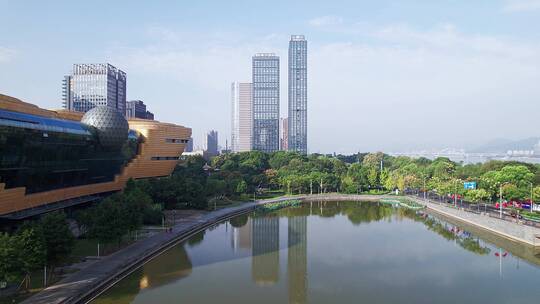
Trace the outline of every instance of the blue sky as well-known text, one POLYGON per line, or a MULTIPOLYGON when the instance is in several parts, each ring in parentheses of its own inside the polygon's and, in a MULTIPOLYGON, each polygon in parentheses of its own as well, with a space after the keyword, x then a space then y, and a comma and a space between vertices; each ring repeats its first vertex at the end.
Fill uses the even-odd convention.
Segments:
POLYGON ((500 137, 516 139, 540 135, 538 117, 540 105, 540 0, 444 1, 120 1, 0 1, 0 92, 49 108, 58 108, 61 103, 61 80, 75 62, 109 62, 128 73, 128 99, 144 99, 158 120, 174 122, 192 127, 196 141, 209 129, 218 129, 222 146, 229 135, 230 81, 250 81, 250 57, 253 53, 273 51, 282 57, 282 114, 286 113, 286 60, 288 37, 292 34, 305 34, 309 42, 309 148, 311 152, 400 151, 431 147, 467 147, 500 137))

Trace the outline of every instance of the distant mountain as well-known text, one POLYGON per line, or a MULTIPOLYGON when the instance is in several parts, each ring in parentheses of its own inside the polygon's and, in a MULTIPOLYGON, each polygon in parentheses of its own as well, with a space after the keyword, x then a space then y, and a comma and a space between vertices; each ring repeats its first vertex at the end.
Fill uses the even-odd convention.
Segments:
POLYGON ((536 144, 540 141, 540 137, 531 137, 526 139, 516 140, 512 140, 500 138, 499 139, 495 139, 475 148, 466 151, 468 152, 473 153, 505 153, 509 150, 532 150, 536 144))

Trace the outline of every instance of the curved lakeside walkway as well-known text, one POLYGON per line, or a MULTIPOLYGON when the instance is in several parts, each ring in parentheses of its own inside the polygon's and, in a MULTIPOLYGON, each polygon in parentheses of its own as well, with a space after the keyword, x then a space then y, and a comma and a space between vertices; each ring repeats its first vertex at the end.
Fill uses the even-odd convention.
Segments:
MULTIPOLYGON (((194 234, 215 224, 235 216, 255 210, 259 206, 269 203, 278 202, 292 199, 326 201, 377 201, 384 198, 397 198, 392 195, 358 195, 336 194, 324 194, 320 195, 307 195, 289 196, 244 203, 239 206, 230 207, 202 214, 196 218, 182 219, 172 227, 172 233, 162 232, 132 244, 108 256, 103 257, 99 260, 38 293, 23 302, 27 304, 31 303, 46 304, 86 303, 145 263, 179 242, 188 238, 194 234)), ((527 228, 517 223, 509 222, 443 206, 421 200, 414 197, 408 197, 416 202, 424 205, 430 210, 512 239, 531 244, 521 237, 514 237, 506 232, 518 233, 527 228), (484 220, 493 221, 493 226, 486 225, 484 220)), ((535 237, 540 234, 540 229, 528 227, 527 235, 535 237)))

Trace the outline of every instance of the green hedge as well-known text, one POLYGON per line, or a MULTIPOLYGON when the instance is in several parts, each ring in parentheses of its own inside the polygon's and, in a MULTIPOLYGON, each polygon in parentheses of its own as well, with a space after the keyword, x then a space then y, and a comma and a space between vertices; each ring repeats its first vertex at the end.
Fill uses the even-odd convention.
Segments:
POLYGON ((283 208, 300 206, 302 201, 298 200, 286 200, 284 201, 276 202, 272 203, 268 203, 260 206, 256 211, 258 213, 267 213, 275 211, 283 208))

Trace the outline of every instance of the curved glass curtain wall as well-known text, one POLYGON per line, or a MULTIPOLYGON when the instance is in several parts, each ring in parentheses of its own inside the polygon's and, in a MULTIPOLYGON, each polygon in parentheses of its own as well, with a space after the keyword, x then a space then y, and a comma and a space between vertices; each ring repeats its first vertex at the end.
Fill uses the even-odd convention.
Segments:
POLYGON ((128 139, 122 148, 117 151, 110 151, 100 146, 94 131, 92 127, 73 121, 49 118, 33 115, 0 110, 0 183, 5 183, 6 189, 18 187, 26 187, 26 193, 35 193, 69 187, 112 181, 115 175, 120 173, 121 169, 138 153, 138 147, 142 137, 131 129, 128 135, 128 139))

